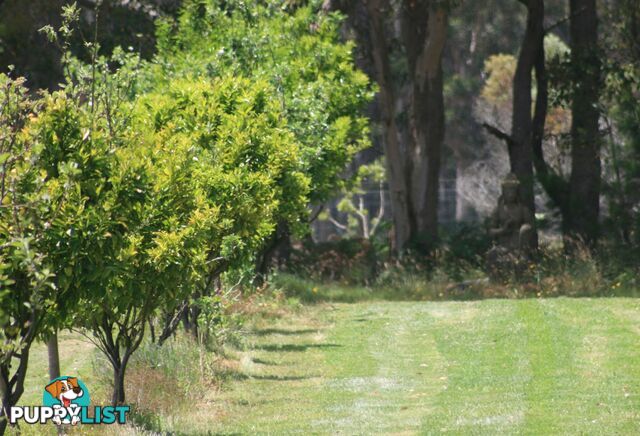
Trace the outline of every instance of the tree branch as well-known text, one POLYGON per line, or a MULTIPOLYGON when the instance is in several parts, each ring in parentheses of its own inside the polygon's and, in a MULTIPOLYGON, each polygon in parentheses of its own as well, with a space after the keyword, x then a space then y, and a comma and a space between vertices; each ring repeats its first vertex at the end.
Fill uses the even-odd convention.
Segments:
POLYGON ((324 209, 324 204, 321 204, 315 212, 313 212, 308 222, 311 223, 312 223, 317 219, 320 214, 324 209))
POLYGON ((557 21, 546 28, 545 27, 544 32, 545 36, 547 34, 556 28, 576 17, 576 16, 581 14, 587 9, 583 7, 577 11, 557 21))
POLYGON ((498 128, 485 122, 482 125, 488 132, 497 138, 506 142, 508 147, 511 148, 515 142, 513 138, 508 134, 504 132, 498 128))

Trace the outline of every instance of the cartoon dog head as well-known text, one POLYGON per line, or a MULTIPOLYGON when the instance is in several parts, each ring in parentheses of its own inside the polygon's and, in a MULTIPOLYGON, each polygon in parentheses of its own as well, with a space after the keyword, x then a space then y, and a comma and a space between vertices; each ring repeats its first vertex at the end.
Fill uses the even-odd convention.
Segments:
POLYGON ((64 407, 69 407, 72 401, 79 397, 81 397, 84 393, 82 389, 78 384, 78 379, 74 377, 70 377, 62 380, 56 380, 45 387, 46 391, 50 393, 55 398, 59 400, 64 407))

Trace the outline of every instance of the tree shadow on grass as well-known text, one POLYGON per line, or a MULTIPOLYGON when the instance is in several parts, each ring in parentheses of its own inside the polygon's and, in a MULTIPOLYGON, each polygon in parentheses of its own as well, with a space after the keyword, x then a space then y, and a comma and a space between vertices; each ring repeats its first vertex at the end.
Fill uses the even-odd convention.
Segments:
POLYGON ((316 377, 318 376, 298 376, 276 375, 250 375, 249 378, 252 379, 270 381, 296 381, 305 380, 316 377))
POLYGON ((264 359, 258 358, 252 358, 251 360, 253 363, 268 366, 277 366, 281 364, 279 362, 264 359))
POLYGON ((274 328, 268 328, 266 329, 261 329, 253 331, 252 334, 257 336, 278 335, 301 335, 305 334, 316 333, 322 329, 306 329, 290 330, 274 328))
POLYGON ((312 348, 327 348, 342 347, 341 345, 329 343, 327 344, 270 344, 256 345, 252 349, 273 352, 302 352, 312 348))

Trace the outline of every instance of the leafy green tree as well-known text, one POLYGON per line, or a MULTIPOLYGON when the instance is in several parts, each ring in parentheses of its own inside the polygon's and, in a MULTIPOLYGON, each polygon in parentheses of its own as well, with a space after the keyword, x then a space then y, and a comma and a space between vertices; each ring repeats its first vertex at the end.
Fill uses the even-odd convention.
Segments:
POLYGON ((0 392, 2 403, 0 414, 0 434, 4 433, 9 409, 16 404, 23 392, 31 345, 37 336, 44 323, 45 313, 53 307, 54 286, 51 281, 51 272, 46 265, 46 254, 37 249, 47 227, 41 217, 55 213, 48 198, 41 191, 43 179, 36 165, 38 149, 31 144, 24 130, 38 110, 37 104, 28 98, 28 91, 24 86, 24 79, 13 80, 0 73, 0 392))
MULTIPOLYGON (((176 22, 165 21, 160 24, 158 35, 158 54, 151 76, 151 83, 168 82, 186 76, 197 78, 236 75, 269 83, 276 92, 282 116, 286 121, 284 127, 293 134, 300 147, 300 168, 310 179, 309 202, 316 204, 323 202, 339 189, 343 182, 341 175, 355 153, 368 145, 367 121, 361 114, 364 106, 372 95, 367 77, 353 66, 352 44, 341 42, 338 30, 341 20, 340 15, 319 13, 319 1, 301 7, 285 6, 279 1, 222 1, 216 0, 198 1, 186 1, 183 10, 176 22)), ((277 235, 287 238, 291 230, 305 228, 306 221, 303 214, 295 220, 294 229, 290 229, 291 222, 279 220, 278 229, 264 248, 258 268, 263 274, 268 263, 268 254, 279 241, 277 235)))
MULTIPOLYGON (((184 153, 190 166, 191 187, 177 190, 187 196, 190 191, 198 199, 198 210, 212 210, 213 226, 201 242, 206 249, 204 262, 194 266, 198 276, 190 297, 196 298, 205 297, 210 293, 212 285, 222 272, 230 268, 238 268, 250 262, 280 221, 295 223, 306 209, 309 190, 309 178, 303 174, 300 162, 300 147, 286 127, 276 91, 267 82, 229 76, 215 79, 200 78, 178 80, 141 98, 136 116, 138 129, 143 132, 146 140, 155 143, 157 148, 165 150, 173 157, 184 153)), ((181 314, 168 307, 164 310, 168 322, 160 336, 160 341, 166 339, 176 326, 181 314)), ((180 310, 190 310, 193 321, 197 320, 198 305, 182 304, 180 310)))

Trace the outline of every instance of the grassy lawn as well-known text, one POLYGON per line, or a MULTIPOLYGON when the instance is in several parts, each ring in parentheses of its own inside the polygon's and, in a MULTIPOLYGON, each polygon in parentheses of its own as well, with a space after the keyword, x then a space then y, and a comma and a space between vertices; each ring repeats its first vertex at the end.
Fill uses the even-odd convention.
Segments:
MULTIPOLYGON (((471 302, 376 302, 307 306, 291 316, 255 324, 243 348, 233 352, 235 376, 219 389, 212 389, 187 404, 164 410, 160 423, 163 431, 189 434, 218 433, 298 433, 367 434, 384 433, 421 434, 640 434, 640 301, 633 299, 562 299, 490 300, 471 302)), ((75 353, 73 347, 61 347, 66 360, 75 353)), ((41 377, 29 379, 41 390, 41 377)), ((86 361, 77 369, 91 371, 86 361)))

